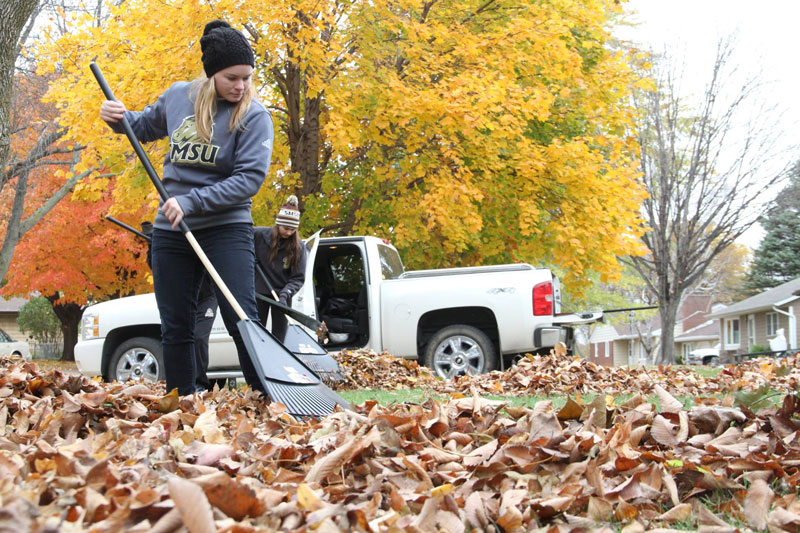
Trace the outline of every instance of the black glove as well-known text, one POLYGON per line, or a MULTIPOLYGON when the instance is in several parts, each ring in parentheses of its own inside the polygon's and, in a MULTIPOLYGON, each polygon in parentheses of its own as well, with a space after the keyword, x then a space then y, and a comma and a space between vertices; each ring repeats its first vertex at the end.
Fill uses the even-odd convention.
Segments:
POLYGON ((289 297, 288 294, 282 292, 282 293, 279 294, 279 301, 284 305, 288 306, 289 297))

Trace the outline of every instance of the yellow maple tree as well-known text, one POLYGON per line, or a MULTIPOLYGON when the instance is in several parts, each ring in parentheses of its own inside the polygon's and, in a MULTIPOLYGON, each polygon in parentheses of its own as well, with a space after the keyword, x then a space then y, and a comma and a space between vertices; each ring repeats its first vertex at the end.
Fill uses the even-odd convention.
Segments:
MULTIPOLYGON (((618 272, 616 256, 638 252, 640 189, 632 156, 633 142, 627 135, 633 114, 626 97, 632 78, 622 53, 609 46, 609 25, 621 7, 615 0, 493 0, 362 2, 283 0, 257 4, 226 0, 211 4, 194 0, 131 0, 111 10, 111 17, 98 27, 86 19, 73 21, 74 30, 39 50, 42 68, 60 73, 48 97, 58 105, 73 138, 91 146, 85 153, 87 167, 98 159, 118 171, 113 211, 128 212, 147 199, 154 210, 158 200, 122 136, 112 136, 96 115, 102 98, 87 67, 95 57, 118 97, 134 110, 152 102, 171 82, 194 78, 200 71, 199 37, 207 21, 221 17, 250 36, 258 58, 256 76, 262 101, 270 108, 277 127, 271 172, 253 205, 256 223, 271 224, 276 208, 290 192, 301 196, 305 232, 329 225, 344 233, 375 234, 393 239, 411 268, 519 261, 558 266, 573 289, 587 285, 589 271, 612 277, 618 272)), ((77 193, 90 198, 106 188, 104 180, 88 180, 77 193)), ((155 164, 164 157, 165 141, 147 147, 155 164)))

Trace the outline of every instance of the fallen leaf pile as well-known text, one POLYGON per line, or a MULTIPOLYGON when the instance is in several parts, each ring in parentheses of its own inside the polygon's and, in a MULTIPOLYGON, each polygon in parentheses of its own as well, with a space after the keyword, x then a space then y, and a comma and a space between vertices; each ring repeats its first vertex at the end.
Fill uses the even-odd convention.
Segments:
POLYGON ((431 369, 418 364, 415 360, 394 357, 386 352, 379 353, 369 350, 345 350, 332 355, 339 364, 345 377, 343 382, 334 385, 337 390, 369 389, 397 389, 433 386, 437 380, 431 369))
POLYGON ((503 371, 495 371, 477 376, 462 376, 449 381, 439 379, 428 369, 412 361, 366 350, 334 353, 344 372, 345 380, 335 387, 340 390, 361 389, 425 388, 438 393, 457 393, 470 394, 474 390, 483 395, 524 394, 528 395, 577 394, 630 394, 638 392, 646 395, 653 394, 656 384, 677 396, 713 395, 742 390, 755 390, 767 383, 773 389, 786 392, 800 390, 800 353, 785 359, 761 358, 726 367, 715 377, 703 377, 690 368, 683 366, 663 366, 656 369, 641 367, 606 367, 578 357, 550 355, 527 355, 503 371))
MULTIPOLYGON (((448 401, 382 406, 370 402, 311 421, 294 420, 280 404, 267 402, 247 389, 215 391, 181 398, 142 384, 105 384, 57 371, 41 372, 36 365, 0 357, 0 531, 139 531, 242 532, 275 530, 320 532, 615 531, 631 532, 694 525, 706 531, 799 531, 800 399, 787 393, 781 407, 757 410, 735 406, 732 396, 705 400, 699 395, 688 410, 660 384, 651 385, 660 408, 638 395, 618 406, 610 396, 599 395, 588 405, 573 397, 559 410, 546 400, 529 410, 471 395, 453 394, 448 401)), ((767 369, 755 366, 731 372, 732 383, 767 369)), ((651 369, 655 381, 665 381, 658 370, 651 369)))

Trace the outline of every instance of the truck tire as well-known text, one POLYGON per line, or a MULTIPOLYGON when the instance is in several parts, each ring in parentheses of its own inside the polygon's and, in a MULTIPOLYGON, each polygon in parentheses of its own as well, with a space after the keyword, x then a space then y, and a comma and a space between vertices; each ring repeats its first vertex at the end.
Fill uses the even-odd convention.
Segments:
POLYGON ((124 382, 130 380, 141 380, 148 383, 152 383, 165 378, 161 344, 159 340, 148 337, 134 337, 120 344, 114 352, 111 358, 108 369, 109 381, 117 381, 124 382))
POLYGON ((497 365, 497 355, 494 345, 487 335, 477 328, 467 325, 459 324, 443 328, 433 335, 426 346, 423 356, 423 364, 433 369, 437 376, 447 379, 466 374, 473 375, 478 375, 495 369, 497 365))

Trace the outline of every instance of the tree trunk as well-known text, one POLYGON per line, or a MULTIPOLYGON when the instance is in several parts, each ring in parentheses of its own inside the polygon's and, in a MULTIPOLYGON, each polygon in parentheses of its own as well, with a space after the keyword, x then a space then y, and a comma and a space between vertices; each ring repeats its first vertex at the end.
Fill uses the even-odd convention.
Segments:
POLYGON ((61 361, 75 361, 74 348, 77 342, 80 322, 83 310, 83 306, 73 303, 53 303, 58 297, 58 295, 52 295, 47 297, 53 304, 53 308, 56 315, 62 324, 61 328, 64 346, 61 361))
POLYGON ((675 363, 674 344, 674 333, 680 301, 680 297, 675 297, 673 295, 660 303, 659 307, 661 326, 661 339, 658 353, 654 359, 654 363, 660 365, 670 365, 675 363))
POLYGON ((26 23, 37 8, 39 0, 3 0, 0 4, 0 20, 4 21, 0 27, 0 169, 4 168, 7 163, 10 151, 10 122, 15 65, 19 52, 19 38, 26 23))

